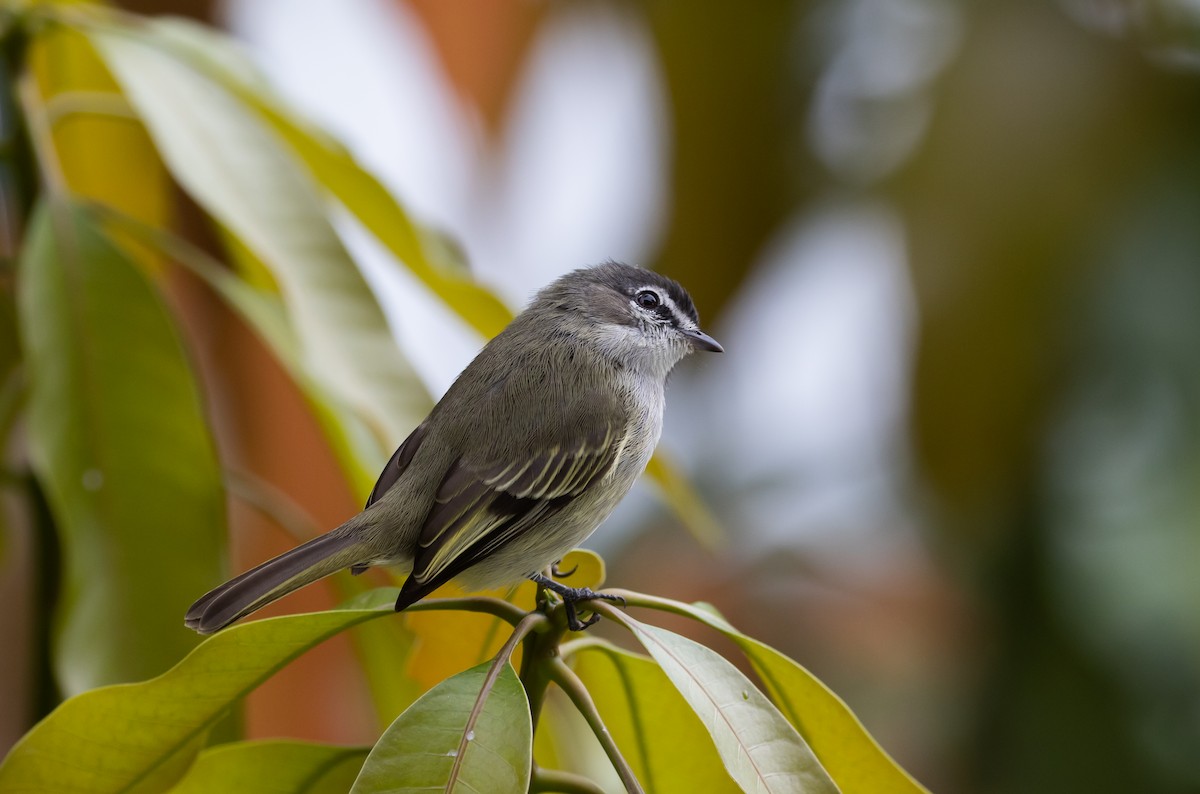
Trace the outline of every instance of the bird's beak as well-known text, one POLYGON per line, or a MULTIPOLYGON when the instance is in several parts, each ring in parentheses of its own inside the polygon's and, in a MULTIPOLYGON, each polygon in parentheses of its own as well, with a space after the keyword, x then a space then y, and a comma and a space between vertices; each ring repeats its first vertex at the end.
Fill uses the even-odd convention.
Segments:
POLYGON ((694 348, 715 352, 723 352, 723 346, 713 338, 698 329, 694 330, 686 330, 683 332, 694 348))

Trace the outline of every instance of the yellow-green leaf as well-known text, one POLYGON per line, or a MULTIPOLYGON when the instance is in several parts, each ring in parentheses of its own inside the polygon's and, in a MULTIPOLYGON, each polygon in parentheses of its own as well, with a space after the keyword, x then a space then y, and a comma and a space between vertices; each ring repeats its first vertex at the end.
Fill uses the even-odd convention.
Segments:
POLYGON ((728 773, 744 791, 804 794, 828 794, 839 791, 804 740, 775 707, 744 675, 713 650, 672 632, 622 616, 621 622, 630 628, 704 724, 728 773))
POLYGON ((161 791, 179 779, 196 754, 208 729, 237 701, 297 655, 330 636, 365 621, 392 614, 387 610, 339 610, 254 621, 234 626, 209 637, 170 671, 146 682, 97 688, 65 701, 22 738, 0 765, 0 791, 41 791, 59 794, 95 794, 161 791))
POLYGON ((45 26, 32 38, 27 58, 43 104, 41 109, 50 130, 58 169, 72 195, 102 202, 147 223, 162 223, 167 218, 172 199, 170 182, 144 130, 128 118, 129 108, 115 92, 115 84, 83 36, 66 26, 45 26))
POLYGON ((927 794, 926 789, 917 782, 882 749, 844 702, 801 665, 769 646, 738 631, 706 605, 695 605, 655 598, 632 596, 638 605, 662 609, 691 617, 723 633, 735 642, 749 658, 772 700, 807 741, 825 768, 844 794, 927 794))
POLYGON ((184 777, 168 794, 324 794, 344 794, 353 783, 368 753, 368 748, 335 746, 283 740, 230 743, 213 747, 201 752, 184 777))
POLYGON ((286 110, 266 87, 258 74, 229 40, 201 26, 183 20, 165 19, 151 21, 143 28, 146 35, 220 81, 258 111, 310 170, 314 178, 400 261, 461 318, 486 338, 496 335, 512 318, 512 312, 492 293, 473 281, 470 274, 444 253, 445 246, 436 235, 421 227, 371 173, 362 168, 343 146, 286 110))
POLYGON ((569 663, 587 687, 606 726, 646 790, 660 794, 704 792, 710 794, 739 791, 713 750, 712 741, 701 722, 688 704, 672 687, 662 668, 646 657, 629 653, 607 644, 591 643, 571 655, 569 663))
POLYGON ((364 416, 379 440, 378 466, 430 409, 430 398, 397 347, 378 302, 331 225, 329 209, 315 183, 279 137, 243 99, 184 59, 144 35, 144 29, 90 21, 81 26, 147 127, 171 173, 199 204, 271 271, 277 281, 308 370, 329 390, 364 416))

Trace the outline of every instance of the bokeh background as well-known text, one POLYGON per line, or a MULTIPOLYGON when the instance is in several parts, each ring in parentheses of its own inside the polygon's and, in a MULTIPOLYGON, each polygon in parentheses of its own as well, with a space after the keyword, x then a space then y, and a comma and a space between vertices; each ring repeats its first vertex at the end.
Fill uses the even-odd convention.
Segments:
MULTIPOLYGON (((1200 7, 1190 0, 757 0, 753 3, 646 0, 226 0, 138 0, 121 5, 142 14, 184 14, 225 28, 241 40, 283 97, 336 136, 515 309, 554 275, 609 258, 638 262, 678 278, 693 292, 705 325, 728 353, 693 357, 672 382, 663 448, 696 482, 726 532, 720 548, 704 548, 645 484, 588 544, 608 559, 610 584, 714 604, 738 627, 795 657, 838 692, 900 763, 935 792, 1200 792, 1200 7)), ((180 285, 194 333, 215 340, 201 363, 225 462, 254 473, 300 504, 316 525, 334 526, 356 505, 306 408, 271 359, 199 290, 180 285)), ((332 641, 257 691, 246 708, 251 734, 369 742, 374 726, 346 644, 332 641)), ((442 392, 483 341, 427 296, 348 219, 340 230, 383 301, 396 336, 434 395, 442 392)), ((25 731, 37 694, 26 649, 38 646, 40 583, 25 575, 38 551, 29 537, 13 537, 3 561, 5 653, 0 748, 25 731)), ((239 570, 290 544, 284 532, 233 501, 233 567, 239 570)), ((329 606, 336 594, 317 586, 284 602, 283 611, 329 606)))

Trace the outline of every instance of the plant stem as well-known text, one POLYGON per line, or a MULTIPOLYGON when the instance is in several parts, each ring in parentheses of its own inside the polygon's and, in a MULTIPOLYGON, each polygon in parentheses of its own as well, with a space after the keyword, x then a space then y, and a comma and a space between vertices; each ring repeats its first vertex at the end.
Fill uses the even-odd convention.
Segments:
POLYGON ((520 679, 526 690, 535 731, 551 678, 548 666, 551 661, 559 658, 559 645, 567 630, 560 611, 551 610, 548 623, 550 628, 543 633, 530 636, 525 644, 520 675, 520 679))
POLYGON ((514 604, 494 597, 478 596, 469 597, 425 599, 407 607, 405 612, 456 610, 488 614, 502 619, 517 627, 524 621, 532 616, 545 620, 545 616, 538 612, 527 612, 514 604))
POLYGON ((567 695, 589 724, 619 776, 628 794, 645 794, 643 789, 632 769, 624 758, 607 728, 604 724, 587 688, 575 673, 558 656, 545 663, 551 678, 567 695))
MULTIPOLYGON (((605 590, 606 592, 619 596, 625 600, 625 605, 660 610, 692 619, 697 620, 696 615, 689 611, 689 607, 695 609, 697 605, 685 604, 668 599, 633 591, 617 588, 605 590)), ((707 612, 712 620, 733 629, 723 617, 715 612, 707 612)))

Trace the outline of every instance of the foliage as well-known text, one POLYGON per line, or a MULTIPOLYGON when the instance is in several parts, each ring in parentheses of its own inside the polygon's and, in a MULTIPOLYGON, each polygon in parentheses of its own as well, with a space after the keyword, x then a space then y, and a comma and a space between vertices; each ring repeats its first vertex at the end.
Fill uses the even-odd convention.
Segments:
MULTIPOLYGON (((795 662, 733 629, 710 609, 624 592, 628 606, 690 617, 733 639, 764 684, 763 689, 706 645, 632 618, 605 603, 595 607, 648 651, 637 655, 594 637, 569 641, 560 604, 523 586, 510 599, 445 597, 426 600, 398 619, 387 606, 395 590, 367 591, 345 609, 249 622, 198 642, 180 626, 185 604, 222 576, 226 497, 213 435, 170 288, 177 266, 195 275, 264 342, 308 401, 355 492, 364 496, 387 453, 432 404, 389 332, 382 311, 334 228, 335 213, 347 210, 441 301, 482 334, 495 333, 510 316, 499 300, 477 284, 346 151, 284 107, 232 45, 208 30, 173 20, 144 20, 83 3, 23 5, 0 20, 24 130, 14 161, 36 164, 40 185, 22 197, 29 212, 18 268, 0 287, 4 318, 15 316, 22 347, 5 358, 5 405, 23 405, 36 486, 46 493, 64 557, 53 650, 59 685, 68 698, 33 728, 0 764, 0 789, 39 791, 337 791, 403 791, 431 787, 501 791, 597 791, 598 784, 534 748, 535 727, 583 742, 544 702, 552 682, 584 718, 627 790, 694 790, 702 773, 704 790, 898 792, 923 790, 884 754, 840 700, 795 662), (205 749, 217 726, 245 695, 298 655, 332 635, 355 627, 356 647, 388 727, 371 750, 295 742, 224 742, 205 749), (168 176, 197 204, 224 240, 232 271, 170 230, 168 176), (457 654, 446 637, 471 637, 472 647, 457 654)), ((713 541, 714 525, 684 479, 660 458, 651 472, 701 540, 713 541)), ((573 583, 599 586, 604 574, 597 558, 579 553, 573 583)))
MULTIPOLYGON (((94 689, 68 700, 32 730, 0 766, 0 787, 8 789, 103 792, 201 789, 198 781, 229 780, 222 790, 246 790, 249 769, 286 757, 316 770, 282 791, 306 791, 333 766, 363 765, 352 790, 366 792, 468 787, 488 780, 489 791, 516 791, 533 790, 591 790, 558 788, 565 774, 533 772, 531 710, 536 719, 551 681, 564 690, 588 720, 629 790, 640 790, 639 779, 657 791, 693 791, 701 779, 706 790, 914 792, 923 791, 877 747, 841 702, 795 663, 745 637, 703 608, 617 591, 632 605, 692 616, 743 642, 750 660, 771 673, 770 699, 729 662, 704 646, 672 632, 636 621, 606 604, 596 608, 629 630, 652 656, 635 655, 594 637, 562 643, 567 633, 562 605, 526 612, 509 602, 484 597, 427 600, 411 608, 418 611, 473 610, 493 614, 515 625, 509 639, 491 661, 476 665, 434 686, 399 715, 370 752, 295 744, 232 743, 201 754, 206 732, 247 693, 298 654, 338 632, 370 620, 392 619, 389 604, 398 591, 388 588, 368 594, 361 602, 383 601, 384 606, 355 606, 333 611, 258 620, 233 627, 206 640, 167 673, 146 682, 94 689), (717 753, 697 753, 694 741, 708 734, 717 753), (519 681, 510 664, 520 643, 522 647, 519 681), (619 727, 611 736, 603 726, 609 722, 619 727)), ((577 551, 575 562, 596 572, 598 558, 577 551)))

